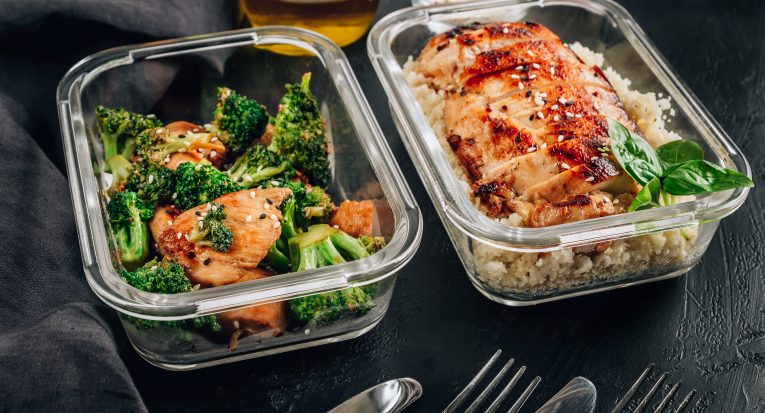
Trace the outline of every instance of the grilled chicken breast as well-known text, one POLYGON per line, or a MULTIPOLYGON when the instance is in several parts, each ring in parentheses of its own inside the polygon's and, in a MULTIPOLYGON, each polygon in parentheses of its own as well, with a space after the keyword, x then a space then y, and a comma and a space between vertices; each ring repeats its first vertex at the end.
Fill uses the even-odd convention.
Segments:
POLYGON ((363 236, 371 236, 373 231, 375 208, 374 204, 371 200, 357 201, 345 200, 340 205, 330 219, 329 224, 337 227, 341 230, 356 238, 363 236))
POLYGON ((417 71, 430 78, 432 87, 445 91, 444 117, 449 145, 462 164, 473 185, 474 192, 492 217, 506 216, 514 212, 522 215, 529 226, 542 226, 612 214, 609 195, 637 191, 636 183, 622 171, 610 152, 607 118, 614 118, 632 130, 636 128, 604 74, 598 67, 588 67, 551 31, 542 25, 527 23, 473 24, 456 28, 430 39, 417 60, 417 71))
MULTIPOLYGON (((217 315, 218 320, 225 329, 232 332, 240 329, 252 334, 266 331, 270 331, 274 335, 278 335, 284 332, 287 327, 287 316, 286 301, 279 302, 248 307, 224 312, 217 315)), ((264 269, 256 269, 256 270, 238 279, 237 283, 250 281, 260 279, 274 274, 264 269)))
POLYGON ((246 190, 230 193, 217 198, 213 201, 224 206, 226 217, 224 222, 233 233, 233 244, 227 252, 220 252, 210 247, 196 245, 188 240, 188 236, 201 217, 207 212, 208 204, 198 206, 181 213, 167 227, 163 223, 169 223, 168 215, 156 217, 150 225, 152 230, 162 231, 160 235, 154 234, 160 254, 176 261, 184 268, 189 279, 194 283, 206 287, 224 285, 239 281, 242 277, 261 273, 258 265, 265 256, 269 248, 281 234, 280 223, 281 213, 277 206, 291 193, 289 189, 279 188, 264 189, 246 190))

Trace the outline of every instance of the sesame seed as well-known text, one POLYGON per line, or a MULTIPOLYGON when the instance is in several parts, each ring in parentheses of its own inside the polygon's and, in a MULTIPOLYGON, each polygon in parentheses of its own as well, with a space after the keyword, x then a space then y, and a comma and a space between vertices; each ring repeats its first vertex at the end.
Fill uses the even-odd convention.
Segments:
POLYGON ((600 110, 600 107, 597 102, 596 103, 595 101, 593 105, 596 110, 600 110))
POLYGON ((210 157, 213 158, 217 157, 218 153, 216 152, 218 151, 212 150, 210 152, 210 157))
POLYGON ((252 190, 249 194, 252 199, 254 199, 256 197, 256 193, 253 191, 252 190))
POLYGON ((587 178, 584 180, 587 182, 592 182, 596 179, 595 178, 591 176, 587 178))
POLYGON ((249 174, 245 174, 244 176, 244 180, 249 181, 247 182, 252 182, 253 180, 253 179, 249 174))
POLYGON ((527 50, 528 55, 534 57, 535 55, 531 50, 527 50))
POLYGON ((520 89, 524 89, 524 85, 521 81, 520 83, 519 81, 518 86, 520 89))
POLYGON ((186 148, 182 148, 177 151, 177 152, 181 153, 185 153, 186 152, 186 148))
POLYGON ((185 141, 183 142, 184 146, 189 147, 191 144, 191 142, 187 141, 185 141))
POLYGON ((544 119, 545 116, 544 115, 540 110, 539 112, 538 110, 537 115, 540 119, 544 119))
POLYGON ((516 74, 511 74, 511 78, 516 79, 520 79, 520 76, 516 74))
POLYGON ((508 34, 509 33, 509 29, 506 27, 505 26, 502 30, 503 35, 504 34, 508 34))
POLYGON ((275 214, 271 214, 270 217, 271 219, 276 220, 278 219, 276 215, 275 214))
POLYGON ((333 228, 338 229, 339 229, 339 225, 333 225, 333 228))
POLYGON ((210 210, 211 208, 211 204, 208 202, 206 205, 206 210, 210 210))
POLYGON ((153 183, 154 179, 154 175, 149 175, 148 179, 148 183, 150 184, 153 183))
POLYGON ((529 76, 529 79, 532 80, 536 78, 538 76, 534 74, 533 74, 529 76))
POLYGON ((155 135, 156 134, 158 135, 163 133, 164 132, 164 128, 159 128, 155 131, 155 135))
POLYGON ((596 156, 595 156, 591 157, 592 162, 593 161, 595 161, 599 158, 596 156))
POLYGON ((200 222, 201 224, 201 222, 204 218, 205 217, 199 216, 197 218, 200 222))
POLYGON ((170 157, 169 154, 164 160, 163 159, 164 163, 169 163, 170 161, 170 157))
POLYGON ((182 232, 178 232, 177 235, 177 239, 180 240, 183 235, 182 232))
POLYGON ((613 202, 613 204, 619 204, 620 202, 620 200, 618 199, 614 199, 613 202))
POLYGON ((540 147, 542 148, 540 149, 546 149, 547 147, 547 143, 543 143, 540 147))
POLYGON ((534 146, 532 146, 528 148, 527 152, 531 153, 535 151, 536 151, 537 148, 534 146))
POLYGON ((521 71, 525 68, 524 67, 523 65, 520 65, 516 67, 515 70, 520 71, 521 71))
POLYGON ((575 116, 574 115, 574 114, 570 112, 566 111, 568 112, 565 112, 566 117, 570 118, 575 116))
POLYGON ((168 225, 171 225, 169 226, 173 225, 173 221, 172 220, 169 220, 167 221, 168 225))
POLYGON ((272 185, 277 187, 280 186, 280 182, 278 181, 275 180, 271 181, 271 183, 272 185))
POLYGON ((273 225, 273 228, 278 228, 280 227, 280 223, 279 221, 275 221, 273 225))
POLYGON ((264 203, 263 205, 264 209, 270 209, 270 205, 268 203, 264 203))
POLYGON ((557 122, 558 120, 559 122, 559 115, 555 114, 557 115, 554 115, 553 120, 557 122))
POLYGON ((208 123, 207 123, 203 125, 205 129, 211 129, 212 127, 212 125, 208 123))
POLYGON ((577 118, 582 118, 582 115, 578 113, 574 116, 577 118))
POLYGON ((561 163, 561 167, 565 169, 570 169, 570 167, 567 163, 563 162, 565 163, 561 163))
POLYGON ((173 193, 172 195, 172 199, 176 199, 177 197, 177 193, 173 193))
POLYGON ((251 215, 247 215, 245 219, 246 222, 250 222, 252 221, 252 217, 251 215))
POLYGON ((155 270, 159 267, 155 265, 151 267, 150 270, 154 271, 155 270))
POLYGON ((536 63, 533 63, 532 66, 533 67, 536 69, 540 69, 540 65, 536 63))
POLYGON ((566 104, 566 100, 562 97, 561 97, 557 100, 560 104, 564 105, 566 104))
POLYGON ((218 141, 218 137, 216 136, 215 136, 211 138, 211 142, 215 142, 218 141))
POLYGON ((202 165, 200 164, 196 164, 195 167, 195 171, 200 171, 202 169, 202 165))
POLYGON ((188 234, 184 234, 184 238, 188 241, 190 241, 190 238, 188 234))
POLYGON ((555 104, 551 107, 552 110, 556 110, 560 107, 556 104, 555 104))
POLYGON ((559 135, 557 139, 558 142, 562 142, 564 140, 564 136, 563 135, 559 135))
POLYGON ((551 65, 550 67, 550 71, 551 75, 553 75, 554 77, 555 73, 555 67, 551 65))
POLYGON ((213 205, 215 204, 211 205, 210 209, 212 209, 210 210, 214 212, 218 209, 217 205, 213 205))

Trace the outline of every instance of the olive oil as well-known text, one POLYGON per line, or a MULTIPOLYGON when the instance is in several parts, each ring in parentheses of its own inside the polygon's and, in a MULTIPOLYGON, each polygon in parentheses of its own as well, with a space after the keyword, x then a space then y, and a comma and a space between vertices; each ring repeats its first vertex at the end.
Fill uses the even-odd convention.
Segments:
POLYGON ((371 24, 380 0, 240 0, 241 10, 253 27, 272 25, 283 25, 300 27, 318 32, 328 37, 341 46, 346 46, 356 41, 364 35, 371 24))

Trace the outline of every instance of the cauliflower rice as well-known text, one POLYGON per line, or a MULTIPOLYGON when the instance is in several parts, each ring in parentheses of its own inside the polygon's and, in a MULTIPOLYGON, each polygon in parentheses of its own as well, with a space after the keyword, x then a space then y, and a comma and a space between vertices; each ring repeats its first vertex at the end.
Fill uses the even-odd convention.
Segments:
MULTIPOLYGON (((543 253, 526 253, 510 251, 473 241, 472 248, 474 270, 479 279, 495 289, 516 292, 531 293, 570 287, 591 281, 639 273, 650 268, 665 267, 687 263, 694 259, 700 249, 694 247, 697 236, 697 227, 690 227, 613 241, 605 251, 592 255, 578 254, 572 248, 543 253)), ((603 71, 619 96, 628 113, 636 122, 645 139, 654 147, 681 138, 677 134, 666 129, 666 121, 675 114, 669 97, 663 98, 652 92, 644 93, 631 89, 631 81, 621 76, 610 67, 604 67, 603 71)), ((445 97, 443 91, 437 91, 431 88, 428 79, 417 71, 417 63, 410 58, 403 67, 406 78, 438 139, 441 146, 465 191, 478 209, 483 209, 478 199, 473 197, 468 177, 461 163, 448 145, 443 114, 445 97)), ((605 62, 604 56, 585 47, 577 42, 569 46, 586 64, 603 67, 605 62)), ((516 213, 499 221, 511 226, 521 226, 522 218, 516 213)))

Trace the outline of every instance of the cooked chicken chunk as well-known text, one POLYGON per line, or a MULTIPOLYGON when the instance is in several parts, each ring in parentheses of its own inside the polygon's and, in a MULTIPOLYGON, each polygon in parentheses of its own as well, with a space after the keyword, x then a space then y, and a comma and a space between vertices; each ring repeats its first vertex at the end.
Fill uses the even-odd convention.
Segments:
MULTIPOLYGON (((279 302, 248 307, 224 312, 217 315, 218 320, 227 331, 243 330, 251 334, 253 334, 265 331, 269 331, 275 335, 279 335, 283 333, 287 326, 287 318, 286 301, 279 302)), ((236 283, 246 282, 259 279, 270 276, 275 274, 263 269, 256 269, 256 270, 238 279, 236 283)))
POLYGON ((243 276, 259 273, 258 265, 265 256, 269 248, 281 233, 280 223, 281 213, 278 207, 290 191, 283 188, 271 188, 239 191, 221 196, 213 201, 224 206, 226 217, 224 222, 233 233, 233 244, 227 252, 220 252, 208 246, 197 246, 188 240, 188 236, 201 217, 205 215, 209 204, 197 206, 182 213, 160 234, 157 244, 162 255, 177 261, 183 267, 192 283, 199 284, 204 287, 224 285, 236 282, 243 276))
POLYGON ((637 128, 599 67, 588 67, 549 29, 534 23, 503 23, 499 24, 471 24, 434 37, 426 45, 417 61, 417 70, 431 79, 432 87, 445 91, 444 118, 449 144, 473 183, 474 192, 492 216, 505 216, 516 211, 527 217, 536 205, 548 205, 544 211, 562 211, 555 219, 533 218, 528 225, 550 225, 613 213, 613 208, 601 207, 592 191, 605 191, 615 194, 636 191, 636 183, 623 172, 610 152, 607 118, 614 118, 633 130, 637 128), (566 205, 564 211, 554 205, 566 205), (585 205, 584 198, 593 201, 585 205))
POLYGON ((363 236, 371 236, 373 229, 375 209, 373 202, 368 200, 362 201, 354 201, 347 200, 343 201, 330 220, 329 224, 337 227, 341 230, 356 238, 363 236))

